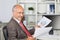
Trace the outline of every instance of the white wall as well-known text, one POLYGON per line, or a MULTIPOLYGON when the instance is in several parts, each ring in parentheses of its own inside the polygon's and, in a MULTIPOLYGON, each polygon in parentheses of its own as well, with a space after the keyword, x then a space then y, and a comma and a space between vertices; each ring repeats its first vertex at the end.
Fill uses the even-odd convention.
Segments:
POLYGON ((4 22, 8 22, 10 19, 12 15, 12 6, 17 3, 16 0, 0 0, 0 21, 4 22))

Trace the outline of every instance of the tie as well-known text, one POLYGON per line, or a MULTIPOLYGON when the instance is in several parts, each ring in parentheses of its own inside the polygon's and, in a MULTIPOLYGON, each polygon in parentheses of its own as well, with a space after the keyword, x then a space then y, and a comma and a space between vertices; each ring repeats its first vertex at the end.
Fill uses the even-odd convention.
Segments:
POLYGON ((28 37, 32 37, 32 36, 28 31, 24 25, 23 22, 20 22, 20 25, 23 30, 27 35, 28 37))

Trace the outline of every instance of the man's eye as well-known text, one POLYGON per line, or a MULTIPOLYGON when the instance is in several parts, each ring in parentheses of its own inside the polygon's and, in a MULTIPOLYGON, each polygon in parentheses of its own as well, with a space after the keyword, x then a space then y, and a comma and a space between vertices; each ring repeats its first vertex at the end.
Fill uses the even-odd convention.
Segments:
POLYGON ((23 12, 17 12, 20 13, 25 13, 23 12))
POLYGON ((22 13, 24 13, 23 11, 22 13))
POLYGON ((22 12, 17 12, 20 13, 22 12))

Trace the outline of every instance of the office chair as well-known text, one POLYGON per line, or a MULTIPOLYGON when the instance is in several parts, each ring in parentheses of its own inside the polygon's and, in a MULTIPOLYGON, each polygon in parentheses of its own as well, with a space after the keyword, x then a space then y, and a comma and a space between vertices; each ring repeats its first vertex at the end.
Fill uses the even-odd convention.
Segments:
POLYGON ((3 29, 3 33, 5 40, 8 40, 8 33, 7 26, 4 26, 3 29))

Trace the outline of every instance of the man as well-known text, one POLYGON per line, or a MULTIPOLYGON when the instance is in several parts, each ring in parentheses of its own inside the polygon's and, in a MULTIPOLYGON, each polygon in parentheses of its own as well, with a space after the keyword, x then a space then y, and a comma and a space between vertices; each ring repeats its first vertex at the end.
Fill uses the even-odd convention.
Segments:
MULTIPOLYGON (((7 24, 8 34, 8 40, 26 40, 27 37, 27 40, 35 40, 35 38, 27 36, 23 29, 22 30, 22 26, 20 26, 20 22, 23 22, 24 20, 24 10, 22 6, 20 5, 14 5, 12 9, 13 16, 9 23, 7 24)), ((30 30, 28 30, 31 35, 34 33, 35 29, 34 28, 30 30)))

